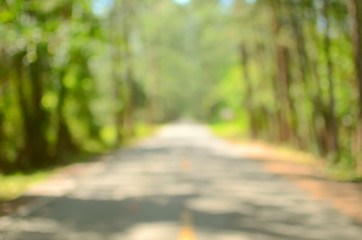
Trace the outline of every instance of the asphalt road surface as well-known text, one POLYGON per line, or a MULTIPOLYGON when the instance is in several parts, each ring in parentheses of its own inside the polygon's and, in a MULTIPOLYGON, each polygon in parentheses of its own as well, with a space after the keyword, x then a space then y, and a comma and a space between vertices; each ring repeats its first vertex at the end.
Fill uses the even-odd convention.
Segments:
POLYGON ((57 178, 30 193, 41 197, 30 205, 15 214, 0 219, 0 239, 49 240, 57 239, 88 240, 229 240, 362 240, 362 228, 330 207, 328 203, 310 198, 308 194, 298 189, 291 183, 279 176, 266 172, 259 161, 242 158, 234 148, 221 139, 213 137, 205 126, 193 124, 174 124, 163 128, 157 136, 149 139, 136 146, 102 157, 101 161, 83 165, 70 176, 57 178))

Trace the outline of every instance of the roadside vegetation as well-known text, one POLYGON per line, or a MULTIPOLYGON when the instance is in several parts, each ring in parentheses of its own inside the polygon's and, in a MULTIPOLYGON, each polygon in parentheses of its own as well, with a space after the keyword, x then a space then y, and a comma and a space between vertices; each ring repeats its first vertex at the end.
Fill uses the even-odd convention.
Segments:
POLYGON ((259 139, 251 138, 247 130, 243 131, 236 131, 240 129, 240 125, 236 122, 226 122, 210 124, 211 129, 213 133, 216 136, 224 138, 236 146, 253 151, 253 149, 258 149, 258 153, 249 154, 247 150, 245 152, 245 157, 253 158, 259 160, 267 160, 289 164, 305 166, 314 171, 316 175, 322 175, 324 178, 335 181, 362 182, 362 172, 354 168, 351 168, 349 164, 345 165, 343 160, 340 164, 334 164, 314 153, 308 152, 304 150, 301 150, 291 144, 285 143, 284 145, 273 143, 264 139, 259 139))
POLYGON ((39 171, 30 173, 14 173, 8 176, 0 175, 0 202, 4 201, 8 201, 14 199, 18 197, 22 194, 31 186, 36 183, 38 183, 44 180, 52 174, 55 170, 43 170, 39 171))
POLYGON ((155 0, 32 0, 0 0, 0 151, 0 174, 16 182, 18 174, 26 173, 71 163, 84 153, 100 153, 124 146, 132 139, 150 134, 153 126, 186 117, 211 124, 219 135, 256 139, 314 154, 327 166, 331 174, 343 179, 358 179, 362 168, 362 2, 358 0, 196 0, 189 1, 155 0))

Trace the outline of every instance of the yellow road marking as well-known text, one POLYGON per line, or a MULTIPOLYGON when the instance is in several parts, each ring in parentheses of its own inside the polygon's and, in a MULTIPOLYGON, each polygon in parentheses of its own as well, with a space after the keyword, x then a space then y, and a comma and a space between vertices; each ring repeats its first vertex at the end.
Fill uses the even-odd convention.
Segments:
POLYGON ((191 164, 189 160, 187 159, 183 159, 181 162, 181 169, 186 172, 187 170, 188 172, 191 168, 191 164))
POLYGON ((193 227, 192 216, 190 212, 186 211, 184 211, 181 216, 181 224, 182 224, 179 236, 179 240, 196 240, 195 232, 194 231, 193 227))

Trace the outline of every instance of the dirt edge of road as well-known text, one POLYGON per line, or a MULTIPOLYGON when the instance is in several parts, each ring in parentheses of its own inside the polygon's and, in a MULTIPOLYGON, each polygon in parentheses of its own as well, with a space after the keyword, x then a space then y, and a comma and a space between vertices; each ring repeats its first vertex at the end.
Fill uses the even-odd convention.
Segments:
MULTIPOLYGON (((362 183, 340 182, 329 179, 322 174, 321 166, 315 164, 316 161, 309 154, 303 154, 293 155, 293 152, 282 151, 274 147, 267 144, 255 142, 240 142, 230 141, 230 144, 237 148, 240 155, 246 158, 257 160, 262 162, 266 171, 280 175, 292 182, 299 188, 307 192, 314 198, 328 201, 334 207, 341 212, 350 217, 360 224, 362 224, 362 183)), ((23 196, 11 201, 0 203, 0 217, 11 214, 21 207, 37 199, 34 195, 31 197, 27 196, 23 196)), ((76 164, 64 168, 54 177, 59 180, 76 175, 83 174, 95 168, 91 165, 87 167, 83 164, 76 164)), ((60 181, 56 181, 55 184, 58 185, 60 181)))
POLYGON ((322 167, 321 165, 316 164, 316 160, 310 155, 306 154, 295 154, 291 151, 282 151, 270 145, 258 142, 240 142, 230 141, 240 152, 241 156, 246 158, 258 160, 263 162, 264 169, 269 172, 280 175, 287 179, 306 192, 313 198, 324 200, 330 203, 333 207, 354 220, 358 223, 362 225, 362 183, 346 182, 337 181, 330 179, 323 174, 322 167))
POLYGON ((66 193, 72 186, 70 179, 74 178, 74 177, 83 175, 93 171, 97 169, 97 168, 108 155, 104 154, 105 155, 99 156, 94 158, 94 161, 92 161, 81 163, 74 163, 67 166, 61 167, 51 174, 45 179, 41 182, 35 183, 28 188, 22 195, 14 199, 5 201, 0 201, 0 218, 6 216, 10 215, 15 213, 22 208, 28 206, 34 202, 39 200, 41 197, 51 195, 58 197, 66 193))

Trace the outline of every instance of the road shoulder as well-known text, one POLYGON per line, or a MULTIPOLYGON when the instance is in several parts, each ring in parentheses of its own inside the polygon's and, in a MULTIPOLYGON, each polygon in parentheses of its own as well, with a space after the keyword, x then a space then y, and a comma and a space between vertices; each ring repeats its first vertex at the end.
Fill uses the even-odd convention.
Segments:
POLYGON ((330 179, 322 173, 321 166, 315 163, 315 161, 308 155, 293 155, 293 152, 283 152, 272 146, 263 143, 251 142, 234 142, 230 142, 239 152, 242 157, 251 159, 263 162, 263 166, 266 171, 279 175, 291 182, 296 186, 309 194, 312 198, 324 200, 328 202, 336 209, 351 218, 358 223, 362 224, 362 182, 349 182, 337 181, 330 179))

